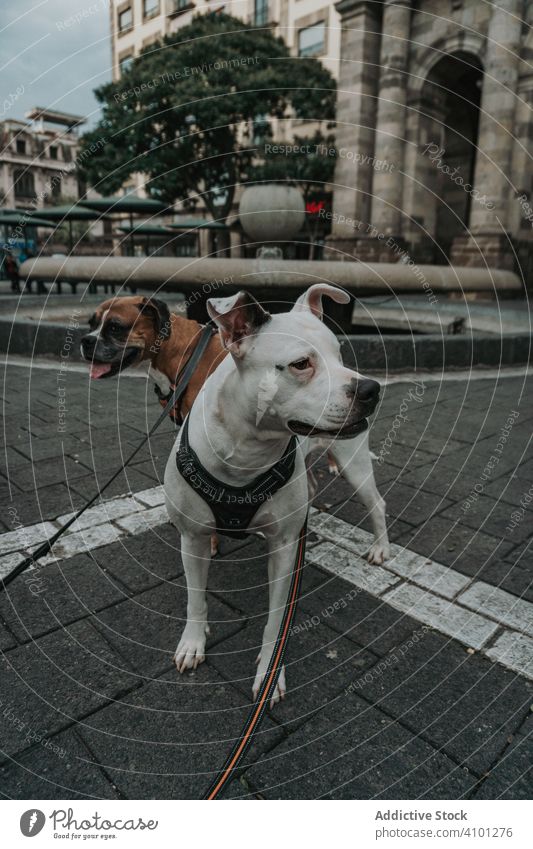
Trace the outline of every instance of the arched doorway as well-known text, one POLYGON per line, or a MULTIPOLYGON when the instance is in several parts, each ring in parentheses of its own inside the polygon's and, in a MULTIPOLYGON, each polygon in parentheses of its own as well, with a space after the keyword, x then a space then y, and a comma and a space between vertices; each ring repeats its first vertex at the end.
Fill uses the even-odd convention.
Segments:
POLYGON ((453 55, 439 60, 428 79, 428 86, 439 86, 444 93, 444 112, 442 133, 443 143, 442 168, 437 166, 437 194, 439 199, 437 207, 435 238, 443 260, 449 257, 453 239, 464 234, 468 224, 472 198, 471 189, 473 184, 478 135, 479 113, 483 72, 477 60, 465 59, 453 55))
POLYGON ((413 215, 428 236, 413 234, 427 261, 443 264, 448 261, 454 239, 463 235, 468 226, 472 197, 471 189, 475 165, 483 71, 479 59, 471 53, 457 51, 445 56, 432 65, 420 91, 416 125, 416 186, 413 190, 413 215))

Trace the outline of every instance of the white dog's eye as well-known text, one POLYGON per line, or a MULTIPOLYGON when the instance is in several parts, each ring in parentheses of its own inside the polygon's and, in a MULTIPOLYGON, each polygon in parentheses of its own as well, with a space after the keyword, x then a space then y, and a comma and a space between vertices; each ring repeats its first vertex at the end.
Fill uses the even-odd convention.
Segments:
POLYGON ((291 363, 290 362, 289 367, 301 371, 305 370, 311 367, 311 364, 309 358, 305 358, 291 363))

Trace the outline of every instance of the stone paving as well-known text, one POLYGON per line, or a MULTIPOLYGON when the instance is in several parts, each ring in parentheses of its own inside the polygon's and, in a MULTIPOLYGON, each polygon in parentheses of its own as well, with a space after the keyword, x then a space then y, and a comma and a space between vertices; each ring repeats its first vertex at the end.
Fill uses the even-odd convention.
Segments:
MULTIPOLYGON (((303 593, 287 659, 288 698, 269 714, 228 798, 531 798, 532 749, 530 731, 533 696, 533 600, 531 555, 533 480, 531 376, 439 381, 423 375, 387 385, 371 430, 376 476, 386 502, 394 556, 383 568, 367 566, 362 556, 368 544, 369 519, 344 480, 330 476, 323 458, 316 459, 320 487, 312 517, 303 593)), ((185 613, 185 585, 176 531, 168 524, 161 502, 160 482, 174 433, 167 423, 105 494, 106 500, 78 522, 41 566, 18 578, 0 600, 1 691, 0 696, 0 790, 6 798, 196 798, 227 752, 246 715, 267 606, 266 556, 262 539, 224 540, 210 573, 210 639, 206 664, 181 678, 172 666, 172 655, 185 613)), ((85 371, 72 367, 64 373, 36 361, 32 367, 9 366, 3 384, 6 453, 1 481, 0 575, 14 567, 20 549, 32 549, 104 482, 159 412, 149 383, 133 378, 89 384, 85 371)))

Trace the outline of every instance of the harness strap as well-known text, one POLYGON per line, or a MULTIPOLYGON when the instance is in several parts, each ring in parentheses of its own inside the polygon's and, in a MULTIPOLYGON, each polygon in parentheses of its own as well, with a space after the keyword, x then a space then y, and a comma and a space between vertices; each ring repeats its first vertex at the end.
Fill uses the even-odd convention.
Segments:
POLYGON ((112 476, 81 509, 76 512, 61 528, 39 546, 37 550, 15 567, 0 583, 0 592, 4 590, 16 577, 27 569, 30 565, 46 555, 61 536, 105 491, 118 476, 128 465, 149 439, 167 416, 174 405, 184 394, 197 365, 209 343, 213 332, 213 326, 208 324, 203 328, 199 341, 186 365, 169 401, 169 406, 164 409, 148 433, 131 453, 120 467, 112 476))
MULTIPOLYGON (((194 355, 198 346, 202 340, 201 336, 186 364, 180 370, 176 376, 175 382, 170 384, 170 391, 164 395, 158 385, 154 383, 154 391, 161 406, 166 409, 169 404, 171 405, 168 414, 177 426, 183 425, 183 416, 181 410, 181 403, 182 399, 181 395, 176 401, 174 397, 176 386, 180 379, 180 375, 183 374, 187 364, 194 355)), ((211 327, 211 332, 215 329, 209 324, 205 327, 211 327)), ((203 355, 205 349, 201 350, 203 355)))
POLYGON ((179 473, 208 505, 213 513, 216 524, 216 530, 220 533, 241 538, 246 536, 246 530, 258 509, 289 481, 294 472, 296 451, 298 446, 297 436, 292 436, 282 456, 275 464, 244 487, 237 487, 223 482, 214 477, 202 464, 189 442, 189 416, 187 416, 180 433, 180 441, 176 456, 176 465, 179 473))
POLYGON ((300 532, 297 551, 288 594, 281 624, 268 667, 257 697, 238 739, 222 767, 216 776, 203 798, 205 800, 214 800, 218 798, 234 774, 252 742, 254 733, 257 731, 269 702, 275 690, 281 671, 301 586, 304 561, 307 530, 307 517, 300 532))

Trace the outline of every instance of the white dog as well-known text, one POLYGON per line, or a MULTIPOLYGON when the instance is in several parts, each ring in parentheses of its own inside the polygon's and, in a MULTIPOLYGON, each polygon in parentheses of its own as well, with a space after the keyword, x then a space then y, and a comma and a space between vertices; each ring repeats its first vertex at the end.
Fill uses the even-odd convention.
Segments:
MULTIPOLYGON (((255 698, 266 671, 282 617, 297 548, 298 536, 309 506, 305 455, 319 442, 332 453, 340 469, 371 514, 375 538, 367 558, 372 563, 382 563, 389 555, 384 503, 375 485, 369 448, 366 417, 374 411, 379 395, 379 384, 342 365, 338 338, 322 323, 322 294, 344 303, 350 296, 336 287, 320 284, 312 286, 288 313, 269 315, 246 291, 229 298, 208 300, 208 313, 217 324, 225 348, 230 352, 203 386, 173 448, 165 472, 165 493, 169 516, 181 534, 181 549, 188 589, 187 621, 173 660, 180 673, 203 662, 208 631, 206 590, 210 557, 210 534, 231 528, 263 533, 268 545, 269 609, 253 690, 255 698)), ((282 670, 272 704, 285 695, 285 677, 282 670)))

